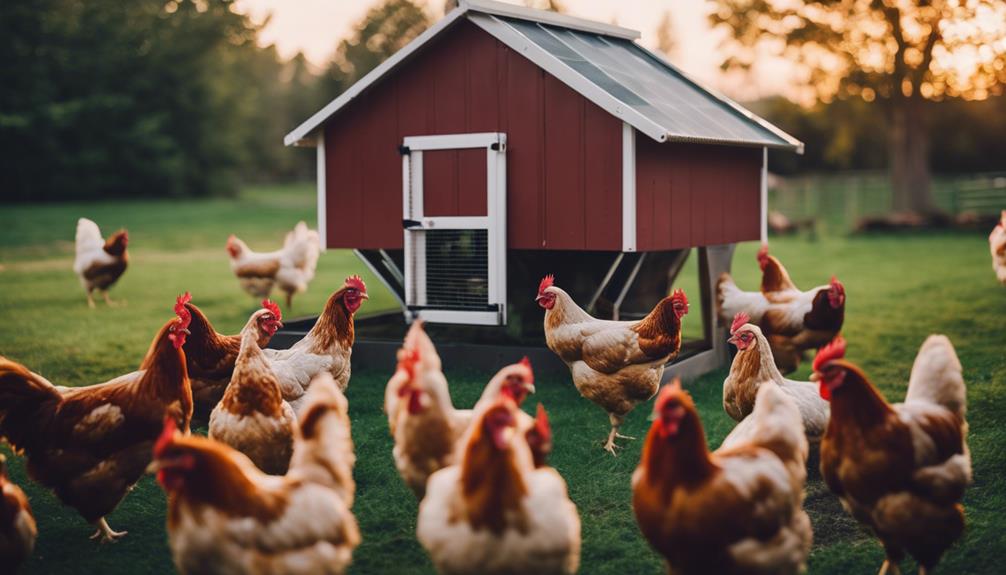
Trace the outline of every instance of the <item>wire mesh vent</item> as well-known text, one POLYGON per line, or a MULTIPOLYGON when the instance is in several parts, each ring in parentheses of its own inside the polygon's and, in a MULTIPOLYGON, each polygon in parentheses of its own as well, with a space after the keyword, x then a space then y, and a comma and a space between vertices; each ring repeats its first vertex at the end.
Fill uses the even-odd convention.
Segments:
POLYGON ((425 230, 426 272, 426 306, 448 310, 486 310, 488 306, 488 230, 425 230))

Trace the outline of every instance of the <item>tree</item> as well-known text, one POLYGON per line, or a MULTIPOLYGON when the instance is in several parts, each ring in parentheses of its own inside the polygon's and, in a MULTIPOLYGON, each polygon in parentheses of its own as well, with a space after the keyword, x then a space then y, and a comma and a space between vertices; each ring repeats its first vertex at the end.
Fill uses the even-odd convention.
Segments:
POLYGON ((732 32, 726 46, 728 54, 723 66, 728 69, 752 67, 757 48, 774 49, 804 69, 806 85, 815 89, 820 100, 851 97, 882 103, 887 117, 888 158, 895 210, 929 214, 937 211, 932 199, 927 118, 935 102, 959 98, 980 100, 1002 92, 1006 79, 1006 4, 1000 0, 713 0, 712 23, 732 32))
POLYGON ((340 93, 407 44, 426 29, 430 23, 429 18, 422 8, 410 0, 387 0, 382 4, 372 8, 356 26, 353 35, 339 43, 332 61, 323 79, 323 89, 327 95, 333 96, 340 93))

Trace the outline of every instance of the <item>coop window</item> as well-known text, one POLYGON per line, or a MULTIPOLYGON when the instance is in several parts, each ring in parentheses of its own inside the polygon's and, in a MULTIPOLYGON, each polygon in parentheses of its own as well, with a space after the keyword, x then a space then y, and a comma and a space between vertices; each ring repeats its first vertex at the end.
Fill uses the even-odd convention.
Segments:
POLYGON ((506 230, 505 135, 495 133, 405 137, 402 148, 409 151, 403 155, 403 218, 405 257, 405 290, 407 315, 432 322, 489 325, 501 325, 506 323, 506 230), (472 194, 483 194, 486 202, 472 201, 472 194))

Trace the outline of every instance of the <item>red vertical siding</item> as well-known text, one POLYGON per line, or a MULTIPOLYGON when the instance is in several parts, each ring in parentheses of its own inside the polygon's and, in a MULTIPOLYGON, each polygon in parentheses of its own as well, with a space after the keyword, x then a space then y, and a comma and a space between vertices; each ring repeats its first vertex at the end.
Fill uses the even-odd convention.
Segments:
POLYGON ((503 116, 507 119, 508 211, 508 242, 510 247, 520 249, 539 249, 544 247, 544 137, 543 86, 544 72, 525 59, 516 57, 509 48, 499 45, 500 58, 505 69, 500 87, 504 96, 501 106, 503 116))
POLYGON ((757 148, 743 148, 675 143, 658 143, 637 133, 637 249, 641 251, 675 249, 692 246, 711 245, 759 239, 759 211, 761 150, 757 148))
POLYGON ((590 250, 610 250, 612 246, 620 246, 622 241, 621 232, 622 210, 622 122, 598 107, 589 104, 584 106, 585 131, 583 165, 584 171, 585 223, 585 247, 590 250))
MULTIPOLYGON (((326 125, 326 161, 328 246, 335 248, 401 248, 401 161, 396 149, 405 136, 494 131, 507 133, 508 245, 515 249, 621 250, 621 122, 595 106, 524 58, 466 21, 435 40, 420 53, 340 111, 326 125)), ((424 154, 425 212, 430 215, 483 215, 485 211, 485 153, 479 150, 424 154)))
POLYGON ((585 245, 585 229, 584 225, 585 201, 583 178, 584 127, 583 98, 552 76, 546 75, 544 81, 545 113, 545 161, 547 168, 545 175, 545 231, 544 246, 554 249, 582 249, 585 245))

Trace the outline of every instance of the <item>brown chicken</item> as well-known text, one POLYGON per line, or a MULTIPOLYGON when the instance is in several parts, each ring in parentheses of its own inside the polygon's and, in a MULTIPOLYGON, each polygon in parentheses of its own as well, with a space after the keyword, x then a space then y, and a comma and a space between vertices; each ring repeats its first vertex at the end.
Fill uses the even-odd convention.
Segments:
POLYGON ((745 292, 739 289, 728 273, 721 274, 717 287, 717 310, 721 322, 727 326, 738 313, 746 313, 753 324, 758 326, 769 342, 776 365, 784 375, 797 369, 806 351, 815 350, 826 344, 839 333, 844 322, 845 288, 834 276, 828 284, 804 292, 796 288, 782 264, 763 247, 757 256, 763 272, 760 292, 745 292))
POLYGON ((283 398, 276 378, 257 343, 264 337, 265 325, 275 325, 278 312, 268 308, 255 312, 242 331, 242 343, 231 380, 220 402, 214 409, 209 419, 209 438, 222 442, 246 455, 259 469, 268 474, 281 475, 286 473, 293 448, 293 431, 296 426, 296 417, 292 408, 283 398))
MULTIPOLYGON (((208 417, 211 411, 221 399, 234 370, 235 363, 240 351, 242 338, 241 333, 227 337, 216 332, 209 320, 199 308, 191 302, 191 295, 187 292, 179 297, 175 308, 184 306, 193 318, 189 326, 190 333, 186 341, 185 350, 196 415, 202 420, 208 417)), ((278 329, 282 326, 282 314, 278 306, 270 300, 262 300, 262 309, 253 314, 259 323, 259 338, 256 342, 259 348, 264 348, 278 329)))
POLYGON ((167 322, 154 339, 143 363, 144 371, 97 385, 59 390, 44 378, 13 361, 0 357, 0 433, 13 446, 26 454, 30 477, 52 489, 63 503, 76 509, 84 519, 98 526, 95 536, 109 542, 126 534, 112 531, 105 519, 140 478, 150 461, 150 449, 159 436, 166 416, 187 433, 193 408, 183 349, 190 319, 187 310, 181 309, 177 317, 167 322))
POLYGON ((655 419, 647 436, 639 466, 633 476, 633 508, 640 529, 653 548, 666 559, 669 574, 797 573, 802 571, 812 543, 810 519, 802 507, 808 448, 800 415, 795 403, 776 386, 762 386, 752 415, 755 429, 749 438, 709 452, 700 418, 690 396, 677 381, 662 388, 654 409, 655 419))
POLYGON ((604 449, 615 454, 615 437, 630 438, 617 433, 625 417, 637 404, 652 398, 659 386, 665 365, 679 353, 681 344, 681 319, 688 311, 688 299, 680 288, 659 302, 646 317, 638 321, 612 321, 593 318, 575 303, 567 292, 554 285, 551 274, 542 280, 536 300, 545 311, 544 324, 547 346, 569 366, 574 384, 581 395, 603 408, 609 415, 611 427, 604 449))
POLYGON ((845 359, 845 342, 841 337, 821 350, 815 358, 813 379, 820 382, 820 394, 831 402, 831 418, 821 445, 821 472, 826 483, 859 522, 872 529, 885 548, 886 558, 880 573, 900 572, 898 564, 906 552, 917 560, 920 574, 929 572, 964 530, 964 510, 960 502, 972 477, 971 461, 966 439, 966 391, 959 360, 948 337, 932 334, 922 345, 913 366, 904 403, 889 405, 860 368, 845 359))
POLYGON ((581 543, 580 522, 576 507, 569 498, 565 481, 552 467, 535 468, 531 451, 519 427, 518 414, 522 413, 509 397, 502 395, 477 415, 460 451, 459 462, 436 472, 429 479, 426 495, 420 506, 417 524, 417 535, 439 573, 446 575, 479 574, 574 574, 579 564, 581 543))
POLYGON ((333 574, 344 573, 361 538, 355 518, 351 511, 355 490, 351 471, 355 463, 347 402, 329 374, 323 373, 312 383, 295 437, 294 453, 286 476, 266 476, 245 456, 223 444, 206 438, 179 435, 169 420, 154 450, 154 460, 150 467, 168 496, 167 532, 174 562, 180 574, 212 573, 273 574, 306 573, 333 574))
POLYGON ((106 240, 102 236, 99 227, 92 221, 86 218, 79 218, 77 227, 75 242, 76 254, 73 268, 86 292, 89 307, 95 308, 92 292, 97 290, 102 292, 106 303, 110 306, 115 304, 109 297, 108 291, 120 278, 128 266, 128 256, 127 252, 128 234, 126 230, 119 230, 106 240))
POLYGON ((547 460, 552 451, 552 434, 546 411, 541 403, 538 403, 534 425, 525 434, 526 440, 531 451, 535 467, 538 468, 547 466, 547 460))
POLYGON ((829 403, 820 397, 817 386, 812 382, 791 380, 783 377, 775 365, 769 344, 759 327, 750 323, 746 314, 741 313, 736 316, 731 326, 731 336, 728 341, 736 346, 737 350, 728 375, 723 384, 723 405, 726 412, 739 423, 738 428, 750 426, 750 422, 745 423, 749 414, 753 411, 758 391, 764 385, 778 385, 783 392, 793 399, 801 412, 808 441, 817 445, 823 435, 829 420, 829 403))
POLYGON ((31 555, 37 535, 37 526, 27 498, 22 490, 10 480, 7 474, 6 458, 0 453, 0 564, 13 571, 25 560, 31 555))

